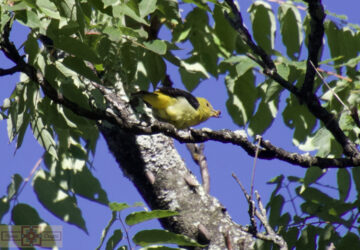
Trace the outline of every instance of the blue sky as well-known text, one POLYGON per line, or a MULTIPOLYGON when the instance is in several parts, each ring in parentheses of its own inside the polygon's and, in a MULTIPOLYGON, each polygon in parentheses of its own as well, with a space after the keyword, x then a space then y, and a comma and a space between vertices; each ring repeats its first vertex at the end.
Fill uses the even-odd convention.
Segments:
MULTIPOLYGON (((247 205, 239 187, 230 175, 235 173, 248 190, 249 189, 253 160, 240 148, 216 142, 206 142, 205 147, 205 152, 208 162, 211 181, 210 193, 219 199, 222 204, 227 208, 229 213, 235 221, 241 224, 248 224, 247 205)), ((41 206, 32 190, 30 180, 19 198, 19 202, 30 204, 37 209, 41 217, 51 224, 58 225, 64 225, 64 249, 93 249, 98 245, 102 229, 107 225, 111 215, 110 210, 106 207, 79 198, 79 205, 82 210, 89 232, 89 236, 74 226, 65 224, 41 206)), ((26 134, 23 146, 15 154, 15 145, 8 142, 6 122, 0 121, 0 156, 2 160, 0 182, 0 196, 6 193, 6 188, 10 181, 11 176, 15 173, 21 174, 24 179, 28 176, 31 170, 43 153, 43 149, 37 143, 29 129, 26 134)), ((93 173, 101 182, 111 201, 132 203, 143 200, 130 182, 124 177, 106 146, 103 139, 99 139, 94 165, 95 169, 93 173)), ((232 121, 226 110, 225 104, 227 96, 223 78, 210 79, 201 83, 194 91, 194 95, 207 97, 216 109, 222 110, 222 117, 218 119, 211 119, 199 127, 209 127, 213 129, 240 129, 232 121)), ((267 201, 274 187, 266 184, 271 178, 280 174, 289 175, 301 175, 305 170, 279 161, 268 161, 258 160, 255 181, 255 188, 259 191, 265 203, 267 201)), ((291 151, 296 151, 295 147, 291 144, 292 132, 283 126, 281 114, 279 114, 272 127, 263 137, 270 140, 274 144, 286 148, 291 151)), ((327 9, 334 13, 347 15, 350 22, 360 24, 360 17, 358 13, 358 8, 353 8, 359 2, 355 0, 341 1, 329 1, 323 1, 327 9)), ((0 93, 1 100, 9 96, 18 80, 18 75, 0 78, 0 82, 2 89, 0 93)), ((184 144, 176 143, 179 152, 186 162, 190 170, 199 177, 199 169, 193 162, 184 144)), ((12 38, 20 45, 26 35, 26 30, 18 24, 12 34, 12 38)), ((170 68, 170 74, 177 87, 183 88, 176 70, 170 68)), ((140 228, 151 228, 160 226, 157 222, 152 222, 137 227, 131 228, 130 232, 134 233, 140 228)), ((252 1, 239 0, 243 16, 247 16, 244 12, 252 1)), ((3 222, 8 223, 11 219, 7 215, 3 222)), ((113 229, 119 228, 121 224, 117 224, 113 229)), ((0 61, 4 59, 3 55, 0 55, 0 61)))

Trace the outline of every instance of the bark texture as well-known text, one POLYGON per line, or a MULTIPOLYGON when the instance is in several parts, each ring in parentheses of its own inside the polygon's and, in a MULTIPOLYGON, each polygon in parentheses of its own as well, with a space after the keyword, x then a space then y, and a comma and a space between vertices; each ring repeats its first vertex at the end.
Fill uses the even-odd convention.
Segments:
POLYGON ((110 150, 112 152, 124 173, 134 184, 151 209, 168 209, 178 211, 180 215, 160 220, 163 227, 173 232, 186 235, 194 239, 203 244, 208 244, 208 249, 252 249, 254 244, 255 240, 250 234, 246 232, 238 225, 232 221, 226 210, 217 199, 206 193, 202 187, 188 169, 175 148, 172 139, 162 134, 137 136, 108 124, 104 124, 99 127, 106 140, 110 150))

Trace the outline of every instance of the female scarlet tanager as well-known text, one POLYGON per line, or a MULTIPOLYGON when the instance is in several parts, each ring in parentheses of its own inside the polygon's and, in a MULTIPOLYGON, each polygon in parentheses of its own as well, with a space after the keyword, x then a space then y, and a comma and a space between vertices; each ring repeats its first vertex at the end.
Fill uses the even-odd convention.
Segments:
POLYGON ((152 107, 154 114, 158 119, 173 124, 177 129, 182 129, 199 124, 207 120, 211 117, 219 117, 221 112, 213 109, 212 105, 204 98, 199 97, 195 97, 191 94, 183 90, 169 87, 163 87, 151 93, 146 91, 141 91, 135 94, 139 96, 148 104, 152 107))

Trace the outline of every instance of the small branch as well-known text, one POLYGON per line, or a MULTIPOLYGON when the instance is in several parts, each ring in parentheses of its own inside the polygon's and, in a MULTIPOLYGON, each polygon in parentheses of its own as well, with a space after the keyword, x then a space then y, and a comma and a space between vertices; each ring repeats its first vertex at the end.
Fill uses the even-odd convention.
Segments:
POLYGON ((27 178, 25 178, 23 183, 21 187, 19 189, 14 198, 15 201, 17 198, 21 193, 29 181, 32 177, 35 172, 39 167, 43 160, 43 156, 41 157, 40 157, 33 167, 29 174, 27 178))
POLYGON ((315 70, 318 66, 318 59, 321 47, 323 43, 324 27, 323 23, 326 16, 323 5, 321 4, 321 0, 305 0, 308 4, 308 11, 311 17, 310 24, 311 30, 310 30, 308 47, 308 51, 307 68, 304 81, 300 92, 302 97, 305 98, 311 93, 313 93, 315 77, 315 70), (311 64, 314 64, 313 68, 311 64))
POLYGON ((11 75, 15 73, 21 72, 20 71, 20 69, 18 65, 16 65, 13 67, 8 69, 4 69, 0 68, 0 76, 11 75))
POLYGON ((290 182, 286 184, 285 187, 289 196, 290 200, 290 204, 291 203, 294 210, 295 215, 298 216, 299 216, 298 213, 296 206, 294 202, 296 197, 292 197, 291 191, 289 187, 290 183, 290 182))
POLYGON ((260 145, 261 139, 262 137, 261 136, 257 136, 257 141, 258 141, 254 159, 252 172, 251 179, 250 197, 252 200, 253 195, 254 187, 255 171, 256 167, 256 161, 258 157, 260 145))
MULTIPOLYGON (((56 103, 60 104, 69 109, 77 115, 93 120, 104 120, 109 122, 128 132, 139 135, 146 135, 162 133, 181 142, 188 143, 199 143, 211 140, 224 143, 229 143, 239 146, 245 150, 250 155, 254 157, 258 147, 252 143, 239 131, 222 130, 216 131, 204 128, 199 130, 191 128, 187 130, 177 130, 173 125, 156 121, 152 124, 145 125, 137 120, 129 119, 133 112, 130 106, 126 101, 122 100, 114 93, 102 85, 92 82, 90 83, 100 91, 111 106, 113 106, 114 110, 109 108, 105 110, 94 108, 92 110, 84 108, 69 100, 61 93, 51 86, 44 76, 37 72, 36 68, 26 63, 20 55, 13 43, 10 42, 8 37, 10 28, 8 23, 4 29, 2 38, 0 42, 0 48, 8 58, 18 66, 21 72, 25 73, 32 81, 36 82, 40 85, 46 96, 56 103)), ((317 166, 321 168, 343 168, 351 166, 360 166, 360 157, 355 144, 350 141, 343 133, 333 115, 321 106, 318 99, 315 96, 311 99, 307 100, 310 111, 317 117, 324 122, 325 126, 329 129, 337 140, 343 147, 348 158, 335 158, 335 159, 315 157, 293 153, 287 151, 273 145, 268 141, 261 140, 262 148, 258 150, 258 158, 270 160, 275 159, 279 159, 294 165, 305 167, 317 166)))
POLYGON ((252 195, 249 195, 244 187, 238 178, 233 172, 232 175, 232 176, 239 185, 248 203, 249 207, 248 212, 250 220, 251 226, 250 228, 249 226, 249 233, 251 233, 255 238, 258 233, 255 217, 256 209, 255 204, 251 196, 252 195))
POLYGON ((270 77, 279 83, 283 87, 288 90, 295 95, 298 96, 299 92, 297 88, 284 79, 277 73, 275 64, 267 53, 259 46, 254 42, 249 32, 243 23, 243 19, 241 14, 233 0, 225 0, 230 7, 234 16, 232 19, 226 12, 225 16, 233 27, 239 33, 241 37, 250 48, 253 52, 253 53, 261 58, 261 60, 255 59, 255 56, 250 56, 249 52, 247 55, 256 62, 263 68, 264 74, 270 77))
POLYGON ((322 69, 318 67, 317 70, 317 71, 325 73, 325 74, 335 76, 335 77, 348 82, 350 83, 354 81, 351 78, 347 77, 345 77, 336 73, 322 69))
POLYGON ((256 190, 255 193, 258 204, 258 210, 255 206, 255 202, 247 192, 242 184, 235 174, 233 172, 232 176, 239 185, 249 205, 249 214, 251 223, 251 227, 247 230, 255 237, 263 240, 270 241, 279 246, 281 250, 286 250, 288 249, 286 241, 282 237, 277 235, 270 225, 267 218, 266 211, 261 201, 260 196, 256 190), (259 219, 262 224, 263 224, 267 234, 263 234, 258 232, 257 230, 255 216, 259 219))
POLYGON ((204 154, 204 143, 198 144, 192 143, 188 143, 186 144, 187 148, 191 154, 192 158, 197 165, 199 166, 201 174, 202 180, 202 185, 206 193, 209 193, 210 189, 210 178, 208 170, 208 167, 205 155, 204 154))
POLYGON ((249 46, 253 53, 261 58, 262 63, 259 63, 265 74, 278 83, 299 99, 300 103, 306 103, 309 110, 315 117, 323 122, 325 126, 332 134, 342 147, 345 155, 356 158, 360 158, 360 153, 357 148, 357 147, 344 133, 341 129, 334 115, 322 107, 318 97, 312 92, 314 83, 315 71, 310 65, 310 61, 314 62, 314 65, 317 66, 319 50, 322 44, 322 40, 324 32, 323 22, 325 15, 323 7, 320 0, 307 1, 309 4, 309 10, 312 18, 311 25, 311 32, 309 40, 309 54, 306 75, 301 91, 278 74, 274 63, 271 59, 261 47, 255 44, 249 32, 244 25, 241 14, 233 0, 225 0, 230 7, 234 16, 235 17, 230 17, 226 12, 225 15, 234 29, 238 32, 245 43, 249 46))
MULTIPOLYGON (((335 92, 327 83, 319 71, 324 71, 319 68, 315 68, 315 66, 310 60, 310 62, 312 66, 316 71, 317 74, 325 85, 331 92, 344 108, 346 110, 350 113, 350 115, 357 126, 360 128, 360 120, 358 114, 358 110, 356 106, 350 109, 341 99, 335 92)), ((350 78, 350 82, 352 81, 350 78)))
POLYGON ((281 250, 287 250, 288 248, 286 241, 279 235, 275 233, 275 232, 272 227, 271 227, 267 218, 266 211, 262 203, 261 198, 258 192, 256 190, 255 193, 257 200, 259 209, 257 211, 256 215, 261 222, 263 224, 266 231, 272 242, 280 247, 281 250))
POLYGON ((125 231, 126 238, 128 243, 129 249, 132 250, 134 249, 131 244, 130 238, 129 231, 125 224, 121 218, 120 211, 118 214, 118 218, 122 226, 124 231, 125 231))
POLYGON ((313 68, 324 84, 329 90, 333 95, 340 103, 344 108, 346 110, 350 112, 351 114, 351 111, 349 107, 345 104, 335 92, 327 83, 324 79, 323 77, 315 66, 311 60, 310 63, 310 64, 313 68))

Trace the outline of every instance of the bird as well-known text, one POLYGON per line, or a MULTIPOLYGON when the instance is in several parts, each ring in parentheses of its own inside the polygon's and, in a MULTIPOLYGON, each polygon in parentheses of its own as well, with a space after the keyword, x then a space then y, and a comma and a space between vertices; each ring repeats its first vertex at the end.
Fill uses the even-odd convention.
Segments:
POLYGON ((147 103, 152 109, 155 117, 160 120, 174 125, 178 129, 185 129, 199 124, 207 120, 211 117, 220 117, 220 110, 215 110, 206 98, 192 96, 194 95, 184 90, 171 87, 162 87, 152 92, 144 91, 140 91, 132 95, 141 97, 145 103, 147 103))

